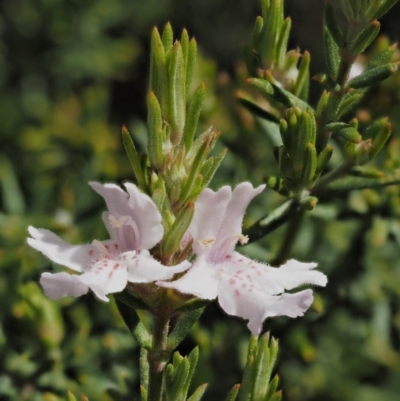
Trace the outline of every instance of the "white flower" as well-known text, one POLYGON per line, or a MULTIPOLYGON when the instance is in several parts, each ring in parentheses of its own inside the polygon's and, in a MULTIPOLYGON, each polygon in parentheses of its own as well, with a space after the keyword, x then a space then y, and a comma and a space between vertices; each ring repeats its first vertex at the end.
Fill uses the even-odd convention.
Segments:
POLYGON ((365 66, 358 60, 352 64, 352 65, 349 73, 348 80, 350 80, 358 76, 364 72, 365 66))
POLYGON ((153 258, 148 251, 163 238, 163 230, 160 214, 151 198, 144 194, 134 185, 129 183, 125 184, 126 192, 114 184, 101 184, 91 181, 90 186, 106 200, 108 212, 103 213, 103 220, 110 235, 111 240, 99 241, 95 240, 91 244, 79 245, 70 245, 49 230, 28 227, 28 230, 32 238, 28 238, 28 244, 45 255, 54 262, 65 266, 82 274, 78 275, 71 275, 64 272, 55 274, 43 273, 40 280, 47 296, 52 299, 57 299, 67 296, 72 296, 76 297, 87 293, 90 288, 99 299, 108 302, 106 294, 123 291, 128 282, 139 283, 147 283, 171 278, 174 274, 189 269, 190 263, 185 261, 175 266, 165 266, 153 258))
POLYGON ((325 286, 327 282, 326 276, 320 272, 311 270, 316 267, 316 263, 300 263, 292 259, 278 269, 252 260, 234 251, 237 242, 244 243, 248 240, 242 234, 242 222, 245 211, 251 200, 266 187, 260 186, 254 189, 250 183, 245 182, 238 185, 233 191, 226 185, 216 192, 209 189, 204 190, 195 205, 194 217, 188 231, 193 239, 193 249, 197 256, 192 268, 181 278, 172 282, 156 282, 161 286, 175 289, 183 293, 191 294, 203 299, 213 300, 217 298, 223 310, 229 314, 241 317, 249 321, 248 326, 253 334, 259 334, 264 320, 269 317, 284 315, 291 317, 302 316, 313 301, 312 291, 308 289, 292 294, 283 292, 304 284, 313 284, 325 286))

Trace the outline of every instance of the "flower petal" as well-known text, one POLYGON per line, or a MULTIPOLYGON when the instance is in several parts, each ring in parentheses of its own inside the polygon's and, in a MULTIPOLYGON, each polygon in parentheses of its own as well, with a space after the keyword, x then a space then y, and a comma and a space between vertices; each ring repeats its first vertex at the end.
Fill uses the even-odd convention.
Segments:
POLYGON ((304 263, 294 260, 290 260, 279 268, 272 267, 252 260, 243 256, 236 252, 226 256, 226 264, 229 271, 233 276, 242 280, 249 280, 258 284, 263 291, 273 295, 281 294, 286 290, 290 290, 302 285, 309 284, 325 286, 327 282, 327 277, 319 271, 311 270, 318 265, 315 263, 304 263))
POLYGON ((201 194, 195 204, 195 210, 193 218, 188 230, 193 239, 193 249, 197 255, 208 253, 214 243, 220 226, 222 222, 229 202, 231 198, 231 188, 225 185, 216 192, 206 188, 201 194), (206 245, 208 240, 209 246, 206 245))
POLYGON ((126 249, 135 250, 150 249, 161 240, 163 235, 162 218, 156 206, 150 197, 143 193, 134 185, 129 183, 125 184, 128 194, 115 184, 100 184, 96 182, 90 182, 89 185, 105 199, 109 213, 102 216, 104 221, 112 239, 117 240, 126 249), (108 219, 111 214, 117 219, 121 217, 130 217, 135 229, 133 229, 127 225, 120 227, 114 227, 109 223, 108 219))
POLYGON ((44 229, 37 229, 31 226, 27 229, 32 237, 33 238, 28 238, 27 241, 29 245, 42 253, 54 262, 68 267, 78 272, 82 272, 89 265, 93 255, 93 246, 89 244, 85 245, 70 245, 55 234, 48 230, 44 229))
POLYGON ((95 294, 98 298, 105 302, 109 302, 106 294, 117 292, 120 292, 124 290, 128 281, 128 274, 126 266, 126 261, 105 259, 95 263, 90 271, 83 274, 79 277, 80 281, 88 286, 95 294))
POLYGON ((242 233, 242 223, 246 209, 253 198, 257 195, 262 192, 265 187, 265 184, 255 188, 248 182, 243 182, 236 186, 232 193, 232 198, 228 205, 221 228, 218 233, 218 241, 215 248, 221 248, 220 252, 225 253, 232 250, 236 244, 237 239, 242 233), (228 238, 236 238, 236 241, 232 243, 228 238))
POLYGON ((92 188, 94 190, 103 197, 106 203, 108 211, 113 214, 124 215, 131 215, 131 211, 128 202, 128 194, 122 189, 118 185, 110 183, 102 184, 95 182, 89 182, 89 184, 92 188))
POLYGON ((139 191, 139 189, 134 185, 130 183, 126 183, 125 186, 130 196, 129 200, 129 204, 134 213, 133 217, 139 228, 140 234, 140 242, 138 250, 146 249, 150 249, 162 239, 163 235, 162 217, 152 199, 148 196, 139 191))
POLYGON ((177 265, 173 266, 165 266, 151 256, 148 250, 143 250, 138 252, 135 258, 127 261, 128 267, 128 281, 135 283, 147 283, 154 282, 158 280, 167 280, 173 277, 174 274, 183 272, 191 266, 191 262, 184 261, 177 265))
POLYGON ((92 266, 90 271, 85 273, 80 276, 80 281, 88 286, 95 294, 98 298, 108 303, 108 298, 104 295, 111 293, 120 292, 124 290, 127 284, 127 262, 123 260, 101 259, 92 266))
POLYGON ((60 273, 53 274, 45 272, 41 275, 40 282, 46 294, 50 299, 57 300, 63 297, 70 296, 77 297, 86 294, 89 290, 88 286, 79 281, 80 276, 76 275, 71 275, 64 272, 60 273))
POLYGON ((302 316, 309 307, 313 301, 312 290, 307 290, 294 294, 271 295, 263 291, 262 287, 256 282, 252 281, 248 282, 234 278, 229 274, 223 273, 219 284, 218 293, 218 299, 221 306, 224 311, 229 314, 241 317, 249 321, 248 326, 251 331, 254 335, 258 335, 262 328, 263 321, 268 317, 283 315, 291 317, 302 316))
POLYGON ((170 282, 157 282, 156 284, 163 287, 176 289, 182 293, 194 295, 202 299, 206 299, 211 300, 217 298, 217 293, 219 278, 218 271, 215 266, 211 266, 204 260, 206 259, 200 257, 196 261, 192 268, 182 277, 177 280, 170 282))

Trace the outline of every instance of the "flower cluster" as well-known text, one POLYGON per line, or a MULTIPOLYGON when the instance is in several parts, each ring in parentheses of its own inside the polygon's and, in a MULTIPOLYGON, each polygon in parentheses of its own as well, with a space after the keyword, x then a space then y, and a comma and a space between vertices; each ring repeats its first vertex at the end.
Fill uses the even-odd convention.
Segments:
POLYGON ((194 260, 190 262, 186 260, 174 266, 166 266, 155 259, 149 251, 162 239, 164 234, 161 215, 150 197, 144 194, 133 184, 125 184, 126 192, 114 184, 102 184, 91 182, 90 186, 104 198, 108 209, 103 215, 103 221, 110 235, 110 240, 97 241, 84 245, 70 245, 48 230, 29 227, 30 238, 28 244, 41 252, 54 262, 65 266, 81 274, 43 273, 40 280, 47 296, 55 300, 67 296, 79 296, 87 293, 90 288, 100 300, 108 301, 107 294, 123 291, 128 283, 154 283, 158 286, 168 288, 206 300, 218 299, 220 305, 226 313, 249 320, 248 327, 254 335, 260 333, 265 318, 282 315, 293 317, 302 316, 314 300, 309 288, 293 294, 284 292, 305 284, 326 285, 326 275, 314 270, 316 263, 300 263, 292 259, 278 269, 252 260, 235 251, 236 242, 246 243, 247 239, 242 233, 242 223, 245 210, 252 199, 263 190, 264 186, 253 188, 251 184, 246 182, 240 184, 233 190, 227 185, 215 192, 206 188, 196 202, 194 215, 184 239, 185 244, 191 242, 194 260))

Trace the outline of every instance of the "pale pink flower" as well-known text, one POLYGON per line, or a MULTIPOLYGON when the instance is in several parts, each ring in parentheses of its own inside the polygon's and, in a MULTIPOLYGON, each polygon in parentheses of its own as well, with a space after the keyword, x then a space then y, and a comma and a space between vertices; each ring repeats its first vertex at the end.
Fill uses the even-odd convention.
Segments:
POLYGON ((317 263, 302 263, 292 259, 278 269, 265 264, 256 262, 238 253, 234 249, 237 242, 244 243, 248 240, 242 233, 242 222, 245 211, 251 200, 266 187, 260 186, 254 189, 250 183, 245 182, 240 184, 232 191, 228 185, 215 192, 209 189, 204 190, 195 205, 194 217, 188 231, 193 240, 193 249, 196 254, 196 259, 190 270, 182 277, 175 281, 158 281, 157 285, 175 289, 186 294, 191 294, 202 299, 212 300, 217 298, 222 309, 229 314, 241 317, 249 321, 248 326, 253 334, 259 334, 264 320, 269 317, 284 315, 291 317, 302 316, 313 302, 312 290, 308 289, 293 294, 284 292, 305 284, 327 285, 326 275, 313 270, 317 263))
POLYGON ((70 245, 49 230, 32 228, 27 228, 32 238, 28 238, 28 245, 40 251, 55 263, 65 266, 81 274, 75 274, 71 275, 65 272, 53 274, 47 272, 42 274, 40 281, 47 296, 52 299, 57 299, 67 296, 72 296, 76 297, 87 293, 90 288, 99 299, 108 302, 107 294, 123 291, 128 282, 137 283, 149 283, 158 280, 170 279, 173 275, 189 268, 190 263, 185 261, 175 266, 164 266, 152 257, 149 250, 163 238, 163 228, 160 214, 151 198, 143 193, 134 185, 129 183, 125 184, 126 192, 114 184, 101 184, 91 181, 90 186, 106 200, 108 212, 103 213, 103 220, 110 235, 110 240, 100 241, 94 240, 91 244, 79 245, 70 245))

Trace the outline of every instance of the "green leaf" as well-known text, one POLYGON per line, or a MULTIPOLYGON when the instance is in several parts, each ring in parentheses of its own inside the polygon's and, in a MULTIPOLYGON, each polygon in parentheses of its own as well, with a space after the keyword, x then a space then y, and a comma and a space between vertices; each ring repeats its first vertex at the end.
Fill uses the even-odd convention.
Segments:
POLYGON ((264 23, 262 33, 260 48, 260 52, 262 60, 267 64, 264 68, 269 68, 274 64, 276 60, 275 58, 277 53, 276 51, 277 39, 280 32, 281 25, 282 11, 282 0, 271 0, 269 8, 266 16, 264 16, 264 23))
POLYGON ((336 80, 338 69, 340 63, 339 48, 334 39, 331 33, 328 28, 324 25, 323 31, 324 47, 324 51, 325 59, 329 75, 333 80, 336 80))
POLYGON ((302 100, 307 100, 308 97, 309 79, 310 53, 307 51, 305 51, 302 58, 300 63, 298 76, 293 89, 293 94, 298 97, 304 99, 302 100))
POLYGON ((185 312, 185 313, 175 326, 171 333, 169 334, 168 339, 167 348, 171 351, 178 347, 181 342, 187 335, 190 331, 192 327, 198 320, 202 314, 205 308, 204 304, 200 303, 201 307, 197 307, 196 309, 189 311, 185 312))
POLYGON ((364 94, 364 90, 350 90, 343 98, 338 108, 337 113, 337 118, 339 118, 344 115, 345 115, 351 111, 358 103, 362 98, 364 94))
POLYGON ((352 79, 348 82, 348 86, 355 89, 364 88, 370 86, 387 78, 393 74, 398 69, 399 65, 398 63, 390 63, 385 65, 373 68, 365 71, 361 74, 352 79))
POLYGON ((261 43, 263 28, 263 18, 259 15, 256 19, 252 32, 251 38, 252 38, 251 42, 251 46, 250 49, 254 49, 258 52, 260 52, 260 47, 262 43, 261 43))
POLYGON ((285 58, 287 51, 288 42, 290 34, 291 28, 291 19, 292 18, 288 17, 284 20, 281 30, 277 44, 276 49, 277 54, 276 57, 276 63, 278 68, 283 68, 285 62, 285 58))
POLYGON ((225 400, 226 401, 236 401, 236 399, 240 389, 240 384, 235 384, 228 394, 225 400))
POLYGON ((395 44, 378 54, 372 57, 365 69, 365 71, 367 71, 373 69, 373 68, 382 66, 390 63, 391 62, 397 48, 397 44, 395 44))
POLYGON ((395 174, 397 175, 387 176, 379 179, 358 177, 351 177, 353 176, 343 178, 333 181, 326 186, 326 191, 335 192, 347 192, 353 190, 359 190, 369 188, 379 188, 392 185, 396 185, 400 184, 400 178, 399 174, 395 174))
POLYGON ((187 206, 181 209, 171 227, 166 234, 165 234, 161 244, 161 249, 164 257, 168 257, 172 256, 174 252, 178 249, 183 236, 186 232, 192 220, 194 212, 194 202, 189 202, 187 206))
POLYGON ((371 22, 369 26, 363 30, 350 46, 350 51, 354 57, 360 54, 369 46, 379 33, 380 29, 380 22, 376 20, 371 22))
POLYGON ((239 393, 238 401, 246 401, 250 399, 253 393, 254 384, 254 380, 255 366, 254 361, 258 343, 258 338, 252 335, 250 339, 248 349, 247 360, 242 382, 239 393))
POLYGON ((135 310, 130 307, 116 297, 116 304, 121 315, 125 323, 130 331, 134 337, 138 342, 142 348, 151 349, 152 345, 152 340, 150 335, 145 327, 141 322, 135 310))
MULTIPOLYGON (((190 41, 188 33, 186 29, 184 28, 182 31, 181 38, 180 42, 181 42, 182 53, 185 67, 185 72, 188 63, 189 47, 189 41, 190 41)), ((186 94, 187 96, 187 91, 186 94)))
POLYGON ((387 118, 383 118, 376 121, 371 125, 370 125, 366 131, 366 135, 373 138, 372 147, 369 152, 369 160, 373 159, 383 148, 390 136, 392 131, 392 127, 387 118))
MULTIPOLYGON (((169 375, 170 379, 169 379, 165 389, 166 391, 167 401, 184 401, 184 397, 182 397, 183 393, 183 389, 189 373, 190 366, 189 362, 187 358, 183 358, 179 363, 174 364, 174 369, 172 374, 172 369, 169 375)), ((175 356, 178 352, 173 355, 175 356)))
MULTIPOLYGON (((276 397, 276 394, 275 394, 277 387, 279 383, 279 379, 278 375, 275 375, 272 381, 270 382, 267 393, 266 394, 264 399, 265 401, 269 401, 273 399, 273 397, 276 397)), ((282 392, 278 392, 278 394, 280 393, 282 392)))
POLYGON ((326 146, 318 155, 317 158, 317 162, 314 179, 318 178, 329 161, 332 155, 333 151, 333 147, 329 145, 330 146, 326 146))
POLYGON ((66 397, 66 401, 77 401, 75 396, 69 391, 68 390, 66 397))
MULTIPOLYGON (((202 187, 207 187, 212 179, 215 173, 219 167, 227 152, 227 149, 223 149, 214 159, 211 159, 212 162, 210 166, 208 166, 205 170, 205 165, 208 161, 204 163, 200 173, 203 177, 202 187)), ((193 201, 198 198, 191 198, 193 201)))
POLYGON ((384 1, 373 17, 374 18, 378 19, 385 15, 398 1, 399 0, 388 0, 384 1))
POLYGON ((212 137, 207 136, 198 150, 196 155, 193 160, 192 164, 190 168, 189 173, 184 186, 180 195, 180 200, 184 202, 191 198, 192 192, 195 187, 195 184, 204 162, 213 145, 212 143, 213 141, 212 137))
POLYGON ((23 194, 19 185, 15 169, 9 160, 5 155, 0 155, 0 181, 2 189, 2 197, 5 211, 11 214, 22 214, 25 209, 25 204, 23 194))
POLYGON ((305 187, 309 186, 312 182, 313 178, 315 175, 317 163, 317 158, 316 149, 313 144, 309 143, 306 148, 304 157, 303 161, 304 165, 300 179, 300 185, 305 187))
POLYGON ((279 177, 271 176, 270 177, 266 177, 264 180, 267 186, 275 191, 279 194, 285 197, 289 197, 291 193, 289 189, 287 187, 287 180, 283 178, 279 177))
POLYGON ((248 78, 247 82, 261 91, 265 95, 269 96, 288 107, 298 107, 302 110, 312 109, 308 104, 291 93, 265 79, 257 78, 248 78))
POLYGON ((172 48, 173 44, 173 30, 171 24, 168 22, 165 26, 165 27, 162 34, 162 41, 165 52, 167 52, 172 48))
MULTIPOLYGON (((182 398, 186 398, 187 393, 188 395, 189 387, 190 385, 197 365, 199 356, 199 349, 197 345, 192 351, 189 355, 188 358, 189 363, 190 367, 188 375, 184 385, 182 393, 185 396, 182 398)), ((207 386, 206 384, 204 388, 204 391, 201 393, 200 398, 204 392, 207 386)))
POLYGON ((148 187, 145 179, 144 174, 142 167, 140 158, 137 152, 133 141, 129 133, 124 126, 122 129, 122 136, 124 147, 133 170, 140 189, 145 193, 149 194, 148 187))
POLYGON ((193 74, 195 66, 197 53, 197 44, 196 39, 192 38, 189 43, 189 47, 187 59, 185 67, 186 72, 185 75, 185 88, 186 98, 188 95, 189 91, 193 74))
POLYGON ((163 144, 166 138, 164 138, 162 118, 161 109, 160 104, 154 92, 150 92, 147 99, 148 113, 147 126, 148 124, 148 151, 150 160, 153 165, 158 169, 162 168, 164 159, 163 154, 163 144))
POLYGON ((277 387, 277 383, 275 378, 271 383, 269 382, 274 365, 276 361, 278 350, 278 342, 272 338, 271 342, 268 332, 258 339, 256 336, 252 336, 249 345, 248 355, 242 385, 239 391, 239 397, 238 401, 269 401, 281 393, 274 393, 277 387))
POLYGON ((168 89, 169 109, 168 107, 169 122, 171 126, 171 134, 170 138, 173 145, 176 145, 180 143, 182 137, 186 115, 186 94, 185 69, 183 57, 182 48, 179 42, 176 42, 170 52, 167 64, 168 70, 169 85, 168 89))
POLYGON ((320 118, 323 114, 328 104, 331 93, 325 90, 324 90, 318 102, 315 115, 320 118))
POLYGON ((341 7, 342 10, 347 19, 350 20, 356 19, 356 15, 354 11, 353 4, 356 2, 353 0, 339 0, 341 7))
POLYGON ((259 106, 254 100, 247 97, 241 93, 240 93, 236 96, 238 96, 239 103, 249 111, 256 116, 275 123, 279 123, 279 118, 275 116, 275 115, 264 109, 259 106))
POLYGON ((168 84, 166 66, 166 57, 164 47, 160 36, 157 28, 154 28, 152 32, 151 42, 150 65, 150 91, 153 91, 159 99, 161 106, 163 110, 167 111, 167 106, 168 96, 167 98, 168 90, 168 84))
POLYGON ((347 141, 357 144, 361 142, 362 141, 362 137, 360 133, 354 128, 349 126, 338 130, 334 131, 334 134, 339 136, 346 140, 347 141))
POLYGON ((271 373, 275 360, 271 360, 271 353, 269 347, 269 337, 264 335, 259 339, 257 354, 255 360, 254 390, 252 399, 257 400, 264 400, 268 390, 268 382, 269 382, 271 373))
POLYGON ((206 390, 208 386, 208 384, 204 384, 200 386, 195 390, 195 391, 188 399, 187 401, 200 401, 206 390))
POLYGON ((338 22, 336 18, 334 10, 330 2, 326 1, 325 4, 324 17, 324 21, 325 25, 329 31, 336 44, 339 49, 343 47, 344 41, 343 34, 341 30, 338 22))
POLYGON ((205 96, 205 85, 203 81, 197 89, 193 95, 188 111, 185 125, 183 133, 183 141, 185 145, 186 152, 189 152, 193 142, 203 104, 205 96))

